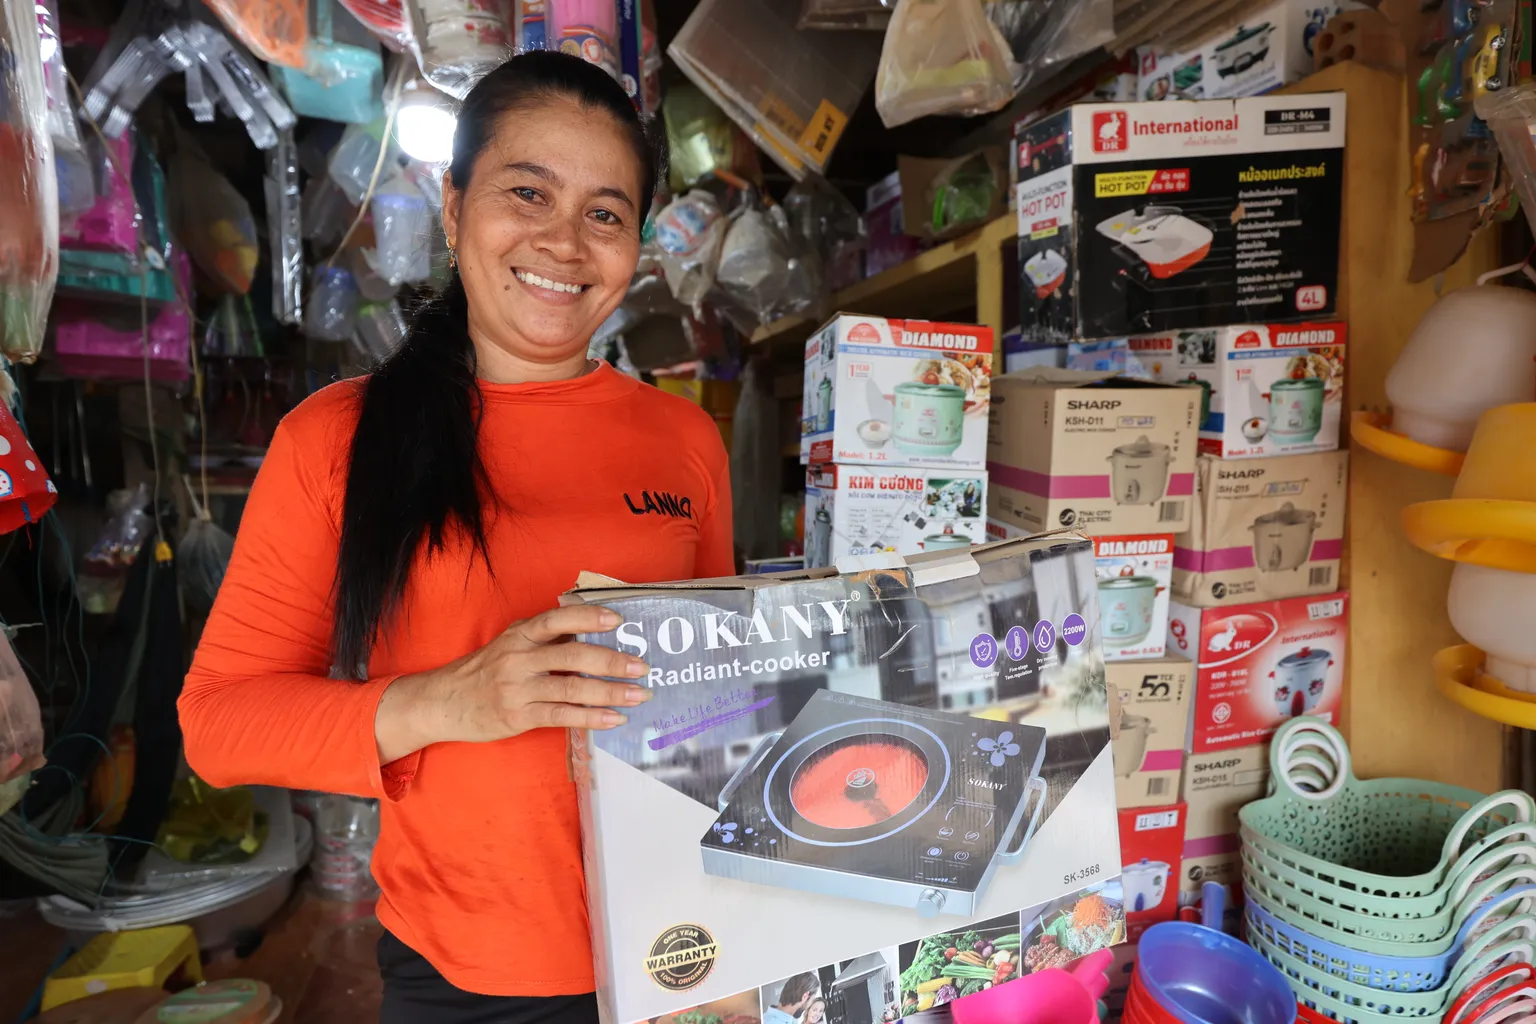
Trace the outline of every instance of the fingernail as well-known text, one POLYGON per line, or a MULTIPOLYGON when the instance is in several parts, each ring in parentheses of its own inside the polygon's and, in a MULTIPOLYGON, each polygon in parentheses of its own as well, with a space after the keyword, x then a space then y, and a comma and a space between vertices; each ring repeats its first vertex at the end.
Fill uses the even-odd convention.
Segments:
POLYGON ((622 621, 622 617, 617 613, 610 610, 604 610, 599 620, 603 626, 610 627, 616 626, 622 621))
POLYGON ((626 698, 629 703, 634 704, 639 704, 649 700, 652 696, 652 692, 644 687, 629 687, 626 692, 626 698))
POLYGON ((644 662, 637 660, 631 660, 626 667, 627 674, 633 677, 642 677, 646 675, 648 671, 648 667, 644 662))
POLYGON ((614 727, 625 724, 628 720, 626 716, 618 712, 609 710, 603 712, 601 719, 604 725, 608 727, 614 727))

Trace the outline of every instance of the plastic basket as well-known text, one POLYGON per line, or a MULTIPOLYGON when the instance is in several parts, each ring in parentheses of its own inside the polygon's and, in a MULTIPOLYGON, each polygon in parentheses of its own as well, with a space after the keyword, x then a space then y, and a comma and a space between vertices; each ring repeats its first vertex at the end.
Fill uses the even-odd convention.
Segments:
POLYGON ((1444 1020, 1444 1024, 1471 1024, 1491 1013, 1500 1006, 1515 1000, 1528 1000, 1536 997, 1536 981, 1531 980, 1536 969, 1529 961, 1505 966, 1467 986, 1454 1002, 1444 1020))
POLYGON ((1270 749, 1271 795, 1242 807, 1240 816, 1243 841, 1272 857, 1343 890, 1393 897, 1434 895, 1464 851, 1500 828, 1536 820, 1536 799, 1513 789, 1488 797, 1471 790, 1412 779, 1359 780, 1352 773, 1348 748, 1339 732, 1317 718, 1301 716, 1277 731, 1270 749))

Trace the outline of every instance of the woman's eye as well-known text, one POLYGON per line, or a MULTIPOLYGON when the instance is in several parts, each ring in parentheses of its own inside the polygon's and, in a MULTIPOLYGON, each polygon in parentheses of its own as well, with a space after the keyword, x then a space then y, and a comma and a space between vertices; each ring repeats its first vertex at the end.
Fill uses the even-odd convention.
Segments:
POLYGON ((619 218, 613 213, 605 209, 599 209, 593 212, 593 216, 601 223, 607 225, 616 225, 621 223, 619 218))
POLYGON ((529 187, 520 187, 512 189, 512 192, 520 198, 530 202, 537 201, 539 194, 537 190, 529 187))

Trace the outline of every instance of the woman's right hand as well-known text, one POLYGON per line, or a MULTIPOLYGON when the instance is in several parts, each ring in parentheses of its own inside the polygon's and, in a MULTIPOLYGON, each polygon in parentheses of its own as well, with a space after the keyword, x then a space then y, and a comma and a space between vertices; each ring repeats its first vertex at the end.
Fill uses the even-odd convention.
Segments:
POLYGON ((635 707, 651 697, 650 691, 639 684, 612 682, 611 678, 642 678, 649 669, 642 661, 609 648, 570 641, 573 635, 610 632, 623 621, 618 614, 599 606, 577 605, 552 610, 513 624, 476 652, 436 670, 401 677, 387 688, 378 708, 375 729, 382 764, 438 742, 486 742, 508 738, 536 728, 611 729, 627 720, 615 707, 635 707))

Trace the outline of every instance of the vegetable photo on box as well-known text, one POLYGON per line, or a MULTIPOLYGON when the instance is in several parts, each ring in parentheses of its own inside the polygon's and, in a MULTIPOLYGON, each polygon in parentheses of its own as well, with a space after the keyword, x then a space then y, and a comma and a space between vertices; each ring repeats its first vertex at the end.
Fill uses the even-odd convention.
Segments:
POLYGON ((1017 976, 1021 940, 1017 917, 1010 917, 982 923, 975 928, 957 933, 943 933, 926 938, 915 944, 912 960, 900 976, 901 1011, 904 1016, 942 1006, 954 1000, 989 988, 1017 976))

